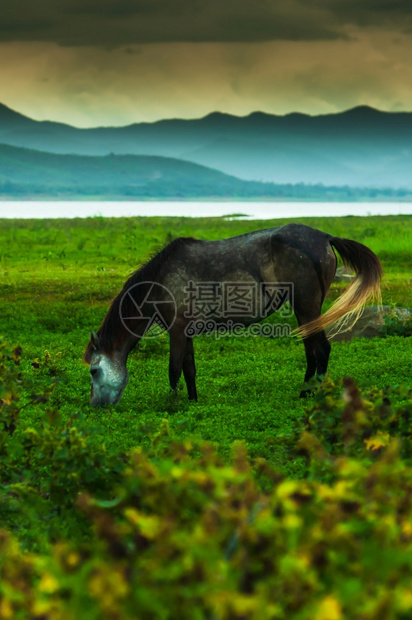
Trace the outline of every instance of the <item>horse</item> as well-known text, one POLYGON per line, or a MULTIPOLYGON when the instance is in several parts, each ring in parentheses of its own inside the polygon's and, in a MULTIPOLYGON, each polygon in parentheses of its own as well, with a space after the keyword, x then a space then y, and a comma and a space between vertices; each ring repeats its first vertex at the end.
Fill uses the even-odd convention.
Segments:
POLYGON ((379 297, 382 269, 379 259, 368 247, 356 241, 334 236, 303 224, 290 223, 279 227, 259 230, 220 240, 208 241, 186 237, 176 238, 130 276, 112 303, 97 333, 92 332, 84 354, 84 361, 90 365, 91 387, 91 405, 118 404, 129 378, 126 363, 129 354, 154 324, 168 330, 170 341, 169 368, 170 387, 175 391, 183 371, 189 400, 197 400, 195 360, 193 342, 200 310, 207 314, 205 323, 208 331, 231 325, 235 321, 246 327, 259 322, 289 301, 298 322, 295 332, 303 340, 307 365, 300 397, 306 397, 313 392, 313 381, 322 380, 326 374, 331 347, 324 328, 334 324, 338 331, 350 328, 357 319, 368 301, 379 297), (321 315, 322 305, 336 272, 337 260, 335 249, 345 265, 351 267, 355 273, 353 281, 327 312, 321 315), (237 292, 237 306, 226 292, 231 290, 237 292), (223 309, 222 303, 229 301, 223 309))

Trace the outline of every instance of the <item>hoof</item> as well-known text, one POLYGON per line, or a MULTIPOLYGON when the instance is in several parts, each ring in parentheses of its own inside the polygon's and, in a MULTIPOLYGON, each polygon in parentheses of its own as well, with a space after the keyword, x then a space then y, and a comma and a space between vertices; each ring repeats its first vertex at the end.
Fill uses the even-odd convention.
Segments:
POLYGON ((313 395, 314 394, 314 390, 305 389, 307 390, 302 390, 299 395, 299 398, 307 398, 313 395))

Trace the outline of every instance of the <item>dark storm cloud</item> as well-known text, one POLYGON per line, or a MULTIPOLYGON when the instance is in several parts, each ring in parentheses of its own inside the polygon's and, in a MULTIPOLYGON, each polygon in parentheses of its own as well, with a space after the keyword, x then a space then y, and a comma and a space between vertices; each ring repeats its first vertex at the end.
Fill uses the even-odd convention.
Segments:
MULTIPOLYGON (((411 15, 411 5, 410 0, 362 0, 362 3, 357 0, 334 0, 328 4, 329 10, 347 16, 350 20, 355 22, 361 20, 368 19, 368 22, 380 21, 383 17, 388 20, 411 15)), ((325 5, 325 0, 317 0, 316 5, 325 5)))
POLYGON ((322 9, 306 6, 299 0, 189 0, 37 0, 15 0, 0 8, 0 41, 52 41, 64 45, 118 45, 138 43, 165 42, 252 42, 275 40, 327 40, 342 36, 338 28, 322 19, 322 9))
POLYGON ((0 9, 0 41, 52 41, 64 45, 117 45, 162 42, 251 42, 278 40, 306 41, 347 38, 346 25, 373 26, 395 26, 405 31, 411 24, 410 0, 196 0, 37 0, 13 0, 0 9))
POLYGON ((362 27, 374 26, 381 27, 394 27, 398 28, 402 31, 408 29, 412 23, 412 5, 410 0, 334 0, 330 1, 320 0, 304 0, 307 6, 314 6, 325 9, 331 17, 341 22, 356 25, 362 27))

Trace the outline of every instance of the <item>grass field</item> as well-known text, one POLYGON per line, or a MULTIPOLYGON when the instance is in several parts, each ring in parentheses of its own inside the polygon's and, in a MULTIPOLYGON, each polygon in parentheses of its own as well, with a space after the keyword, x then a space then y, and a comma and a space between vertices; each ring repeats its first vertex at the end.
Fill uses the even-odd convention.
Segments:
MULTIPOLYGON (((168 340, 166 335, 144 343, 129 359, 130 381, 119 406, 95 411, 89 406, 89 369, 81 360, 90 329, 97 329, 107 310, 110 300, 121 288, 127 276, 154 252, 177 236, 192 236, 203 239, 215 239, 282 224, 289 220, 254 221, 196 218, 147 218, 51 220, 0 220, 0 332, 8 342, 23 347, 22 370, 41 384, 53 377, 59 378, 50 403, 59 409, 62 416, 80 415, 90 424, 99 428, 99 433, 106 444, 125 450, 139 444, 146 445, 149 436, 166 417, 176 437, 196 436, 212 441, 226 458, 233 440, 245 439, 251 456, 263 456, 287 472, 299 475, 300 461, 289 462, 275 438, 292 429, 295 422, 303 416, 306 404, 297 398, 306 368, 303 345, 294 339, 243 338, 203 336, 196 339, 199 403, 189 403, 182 385, 177 400, 170 396, 168 384, 168 340)), ((383 299, 384 304, 412 307, 412 217, 404 216, 383 217, 307 218, 298 220, 335 235, 357 240, 369 246, 380 258, 384 268, 383 299)), ((352 376, 362 389, 402 384, 411 385, 412 365, 411 338, 392 337, 333 344, 329 370, 332 379, 338 381, 344 376, 352 376)), ((30 405, 23 411, 29 427, 39 423, 37 409, 30 405)), ((346 286, 333 284, 325 308, 346 286)))

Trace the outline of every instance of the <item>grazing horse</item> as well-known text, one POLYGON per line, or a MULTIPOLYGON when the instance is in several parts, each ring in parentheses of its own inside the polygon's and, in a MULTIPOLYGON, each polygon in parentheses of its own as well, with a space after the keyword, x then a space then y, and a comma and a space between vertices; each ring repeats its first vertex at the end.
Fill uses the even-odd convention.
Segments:
POLYGON ((186 382, 189 399, 197 400, 195 377, 196 373, 193 344, 194 320, 201 310, 207 313, 207 325, 210 330, 236 322, 246 326, 254 324, 279 309, 286 300, 290 301, 299 325, 296 331, 303 339, 307 365, 301 397, 307 396, 310 391, 309 381, 316 375, 321 379, 326 374, 331 347, 323 329, 332 324, 339 331, 351 328, 369 299, 380 298, 381 265, 375 254, 362 243, 330 235, 302 224, 289 224, 276 228, 264 229, 217 241, 205 241, 188 238, 175 239, 132 275, 112 303, 96 335, 93 331, 83 358, 90 365, 91 381, 91 403, 95 406, 118 402, 128 381, 127 359, 130 352, 154 323, 169 331, 170 341, 169 376, 171 389, 175 390, 182 371, 186 382), (335 274, 337 261, 334 249, 338 252, 345 264, 354 269, 356 276, 349 286, 328 311, 321 316, 321 307, 335 274), (230 287, 237 292, 237 305, 228 303, 222 312, 222 301, 230 287), (289 295, 273 294, 277 287, 290 291, 289 295))

